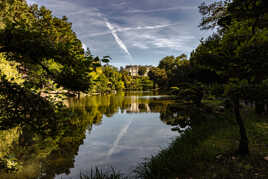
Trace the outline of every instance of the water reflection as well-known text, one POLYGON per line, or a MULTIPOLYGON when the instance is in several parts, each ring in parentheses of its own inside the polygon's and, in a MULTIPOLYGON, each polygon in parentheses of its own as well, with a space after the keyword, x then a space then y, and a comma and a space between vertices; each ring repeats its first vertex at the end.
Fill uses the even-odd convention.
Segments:
POLYGON ((178 109, 174 107, 174 100, 166 96, 159 98, 159 95, 151 93, 121 93, 116 95, 98 96, 93 96, 80 99, 70 99, 67 104, 74 113, 73 118, 61 118, 54 121, 48 121, 44 120, 28 123, 20 124, 10 129, 0 131, 0 178, 50 178, 70 176, 74 177, 78 176, 80 171, 84 169, 88 169, 94 165, 105 165, 110 164, 122 170, 128 171, 137 162, 132 162, 139 158, 149 157, 170 142, 170 138, 179 134, 170 130, 170 125, 179 130, 185 128, 189 123, 189 114, 186 112, 178 112, 178 109), (92 127, 97 128, 92 131, 92 127))

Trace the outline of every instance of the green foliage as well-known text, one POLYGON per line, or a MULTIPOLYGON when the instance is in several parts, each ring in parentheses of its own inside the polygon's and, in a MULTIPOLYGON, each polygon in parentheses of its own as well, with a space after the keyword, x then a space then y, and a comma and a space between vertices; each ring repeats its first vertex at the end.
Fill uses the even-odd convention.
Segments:
POLYGON ((187 61, 187 57, 185 54, 181 54, 181 55, 175 58, 174 56, 168 56, 162 59, 159 63, 158 68, 165 70, 167 77, 167 83, 168 87, 176 86, 177 85, 182 82, 189 82, 189 76, 191 72, 191 67, 189 61, 188 59, 187 61))
POLYGON ((155 84, 157 84, 159 88, 164 89, 169 89, 169 88, 178 86, 181 83, 190 82, 194 81, 192 77, 193 69, 190 63, 190 62, 185 54, 181 54, 181 55, 176 57, 172 56, 168 56, 160 60, 158 67, 151 68, 151 69, 148 74, 148 75, 152 81, 153 80, 155 84))
MULTIPOLYGON (((267 60, 268 55, 266 50, 268 46, 268 35, 267 26, 259 24, 262 22, 266 25, 267 19, 265 15, 258 12, 264 12, 264 8, 263 1, 259 1, 258 4, 254 4, 253 1, 241 1, 237 0, 230 3, 225 3, 223 8, 225 13, 218 17, 216 14, 210 13, 210 15, 217 19, 225 18, 226 15, 232 17, 226 25, 219 24, 219 20, 216 21, 217 25, 222 27, 221 34, 215 34, 204 41, 202 41, 198 48, 191 54, 191 63, 195 67, 200 67, 213 71, 221 76, 223 82, 226 84, 230 83, 228 88, 236 88, 241 87, 241 85, 244 81, 248 81, 251 85, 256 84, 267 78, 267 60), (233 86, 233 79, 237 79, 238 86, 233 86), (241 13, 244 8, 247 15, 242 17, 241 13)), ((208 15, 209 10, 208 5, 205 9, 208 15)), ((219 2, 218 6, 223 6, 223 4, 219 2)), ((218 3, 215 3, 210 6, 213 6, 218 3)), ((224 93, 228 95, 232 93, 224 93)))
POLYGON ((178 99, 183 100, 194 103, 195 104, 200 105, 201 103, 201 101, 204 95, 203 89, 201 84, 194 84, 186 83, 182 83, 177 87, 173 88, 173 94, 175 94, 176 95, 178 99))
POLYGON ((111 58, 110 56, 104 56, 102 60, 102 62, 106 64, 107 66, 109 62, 110 62, 111 58))
MULTIPOLYGON (((51 102, 43 98, 38 94, 34 93, 34 92, 15 83, 10 82, 2 76, 0 83, 0 109, 1 113, 0 120, 0 126, 2 127, 9 126, 10 124, 14 125, 18 122, 18 119, 31 119, 34 121, 43 118, 51 119, 55 113, 57 108, 56 109, 52 106, 51 102)), ((58 106, 61 106, 61 103, 54 103, 58 106)))
POLYGON ((208 91, 210 95, 214 95, 213 96, 218 98, 220 97, 224 97, 224 85, 222 84, 216 83, 212 85, 211 85, 207 91, 208 91))
POLYGON ((160 153, 140 163, 135 172, 136 172, 138 178, 223 178, 256 178, 260 177, 264 178, 268 176, 267 169, 267 163, 263 158, 268 155, 268 151, 265 142, 267 139, 267 116, 260 116, 251 111, 243 111, 243 117, 246 125, 249 130, 251 143, 249 144, 252 151, 251 155, 245 157, 241 157, 233 154, 238 143, 232 139, 240 140, 237 131, 237 127, 235 123, 235 117, 228 112, 215 115, 215 106, 210 110, 192 111, 185 113, 185 109, 189 111, 190 106, 181 106, 177 104, 175 106, 169 107, 166 113, 171 113, 165 116, 169 116, 170 125, 178 124, 183 126, 184 119, 190 118, 191 128, 186 131, 171 144, 167 149, 163 149, 160 153))
POLYGON ((142 77, 141 80, 142 89, 144 90, 148 90, 153 89, 153 81, 148 78, 150 77, 142 77))
POLYGON ((77 39, 76 35, 71 28, 71 23, 68 22, 66 16, 61 19, 52 16, 52 12, 44 7, 38 8, 37 5, 28 6, 25 0, 20 1, 14 0, 4 0, 1 4, 0 19, 2 26, 0 30, 0 52, 4 52, 8 60, 19 62, 31 72, 35 72, 36 68, 40 68, 42 75, 53 80, 58 84, 63 86, 67 89, 75 91, 85 91, 89 88, 90 80, 88 77, 89 67, 85 64, 87 64, 81 42, 77 39), (53 63, 57 63, 57 68, 51 68, 51 64, 49 63, 49 59, 53 59, 53 63))
POLYGON ((235 1, 215 2, 209 5, 202 4, 200 7, 200 12, 202 13, 203 17, 200 27, 204 29, 212 28, 216 26, 219 26, 219 31, 205 40, 202 40, 200 45, 198 47, 191 55, 191 64, 196 68, 201 68, 212 71, 221 77, 221 85, 224 86, 224 93, 225 97, 230 98, 233 103, 234 111, 236 115, 236 119, 240 129, 241 140, 238 152, 241 154, 244 153, 248 153, 248 142, 247 135, 240 112, 240 99, 255 101, 256 107, 256 111, 260 113, 264 112, 264 104, 267 100, 267 96, 263 91, 267 92, 266 88, 261 86, 263 80, 267 79, 268 74, 266 69, 268 68, 267 62, 268 54, 267 50, 268 44, 268 19, 267 2, 263 0, 254 1, 248 0, 233 0, 235 1))
POLYGON ((24 81, 24 79, 22 79, 22 74, 19 73, 17 69, 19 65, 19 63, 11 62, 7 61, 2 53, 1 55, 0 53, 0 68, 1 76, 6 76, 7 80, 12 81, 18 84, 22 84, 24 81))
POLYGON ((167 80, 168 78, 165 70, 164 69, 156 68, 158 67, 153 67, 153 69, 152 67, 148 73, 149 78, 153 81, 155 81, 153 82, 159 85, 157 86, 160 86, 164 88, 165 88, 166 83, 167 85, 167 80))
POLYGON ((93 84, 91 89, 90 92, 95 93, 109 93, 114 91, 131 90, 149 90, 153 88, 153 83, 149 78, 145 76, 133 77, 129 75, 126 71, 120 71, 115 67, 109 65, 105 65, 105 66, 98 68, 95 69, 95 71, 90 73, 91 77, 93 80, 93 84))
POLYGON ((93 170, 92 168, 89 174, 80 174, 80 179, 126 179, 129 177, 125 177, 114 169, 113 167, 111 172, 107 171, 109 172, 104 172, 103 170, 99 169, 96 167, 94 171, 93 170))
POLYGON ((142 76, 146 73, 147 69, 146 67, 142 66, 140 67, 139 68, 138 73, 141 77, 142 76))

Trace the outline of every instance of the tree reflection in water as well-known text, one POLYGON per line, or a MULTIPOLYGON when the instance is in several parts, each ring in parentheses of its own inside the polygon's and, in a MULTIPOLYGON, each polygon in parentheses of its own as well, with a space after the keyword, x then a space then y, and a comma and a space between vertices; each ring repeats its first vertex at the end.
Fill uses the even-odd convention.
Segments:
POLYGON ((150 97, 143 97, 146 95, 150 96, 155 95, 150 93, 146 94, 142 93, 121 93, 116 95, 98 96, 87 97, 80 99, 69 99, 66 103, 72 113, 64 112, 53 118, 55 120, 40 118, 41 120, 20 119, 17 125, 10 128, 6 128, 0 131, 0 178, 48 178, 54 178, 56 175, 65 173, 66 174, 70 173, 70 169, 74 167, 74 161, 75 157, 78 153, 79 148, 86 136, 86 131, 91 131, 93 125, 100 125, 102 121, 103 115, 109 117, 116 113, 160 113, 161 119, 165 124, 175 126, 175 129, 180 131, 190 124, 190 113, 182 109, 177 108, 173 99, 169 97, 158 98, 150 97))

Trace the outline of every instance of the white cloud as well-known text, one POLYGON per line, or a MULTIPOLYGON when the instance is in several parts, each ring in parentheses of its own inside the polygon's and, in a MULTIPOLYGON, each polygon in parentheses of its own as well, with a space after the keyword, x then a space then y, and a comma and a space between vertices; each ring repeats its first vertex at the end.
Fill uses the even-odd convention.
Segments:
POLYGON ((169 38, 160 38, 152 39, 151 41, 153 46, 154 45, 155 47, 162 48, 168 48, 176 50, 180 50, 188 48, 185 45, 185 41, 194 39, 194 37, 192 36, 182 36, 180 37, 171 39, 169 38))
POLYGON ((39 2, 36 0, 27 0, 27 3, 31 5, 33 4, 37 4, 39 2))
POLYGON ((156 9, 144 10, 138 9, 134 9, 126 11, 128 13, 148 13, 159 12, 168 11, 183 10, 192 10, 196 9, 196 7, 190 6, 181 6, 177 7, 163 8, 156 9))
MULTIPOLYGON (((142 33, 140 33, 137 31, 126 31, 123 33, 123 37, 128 38, 127 43, 132 46, 143 50, 148 49, 163 48, 163 50, 166 49, 181 51, 186 51, 188 52, 192 50, 192 47, 186 44, 188 43, 195 39, 196 38, 192 35, 191 35, 186 32, 174 36, 174 33, 169 33, 172 32, 172 29, 167 29, 167 31, 161 33, 157 30, 146 31, 142 33)), ((179 27, 174 27, 175 29, 179 27)))
POLYGON ((134 42, 133 41, 132 46, 137 47, 141 49, 149 49, 149 46, 143 43, 138 42, 134 42))

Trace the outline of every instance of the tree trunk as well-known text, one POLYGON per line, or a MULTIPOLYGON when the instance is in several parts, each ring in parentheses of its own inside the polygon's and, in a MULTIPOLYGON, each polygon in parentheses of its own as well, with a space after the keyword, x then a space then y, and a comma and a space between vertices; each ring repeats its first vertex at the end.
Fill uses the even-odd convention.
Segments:
POLYGON ((239 126, 240 130, 240 142, 238 152, 238 154, 245 155, 249 154, 248 141, 247 135, 243 120, 242 120, 240 112, 240 105, 239 98, 235 98, 237 99, 234 99, 234 109, 236 120, 239 126))
POLYGON ((263 100, 257 100, 256 102, 255 111, 257 114, 261 114, 265 112, 265 105, 263 100))
POLYGON ((153 81, 153 89, 156 89, 156 83, 157 82, 153 81))

